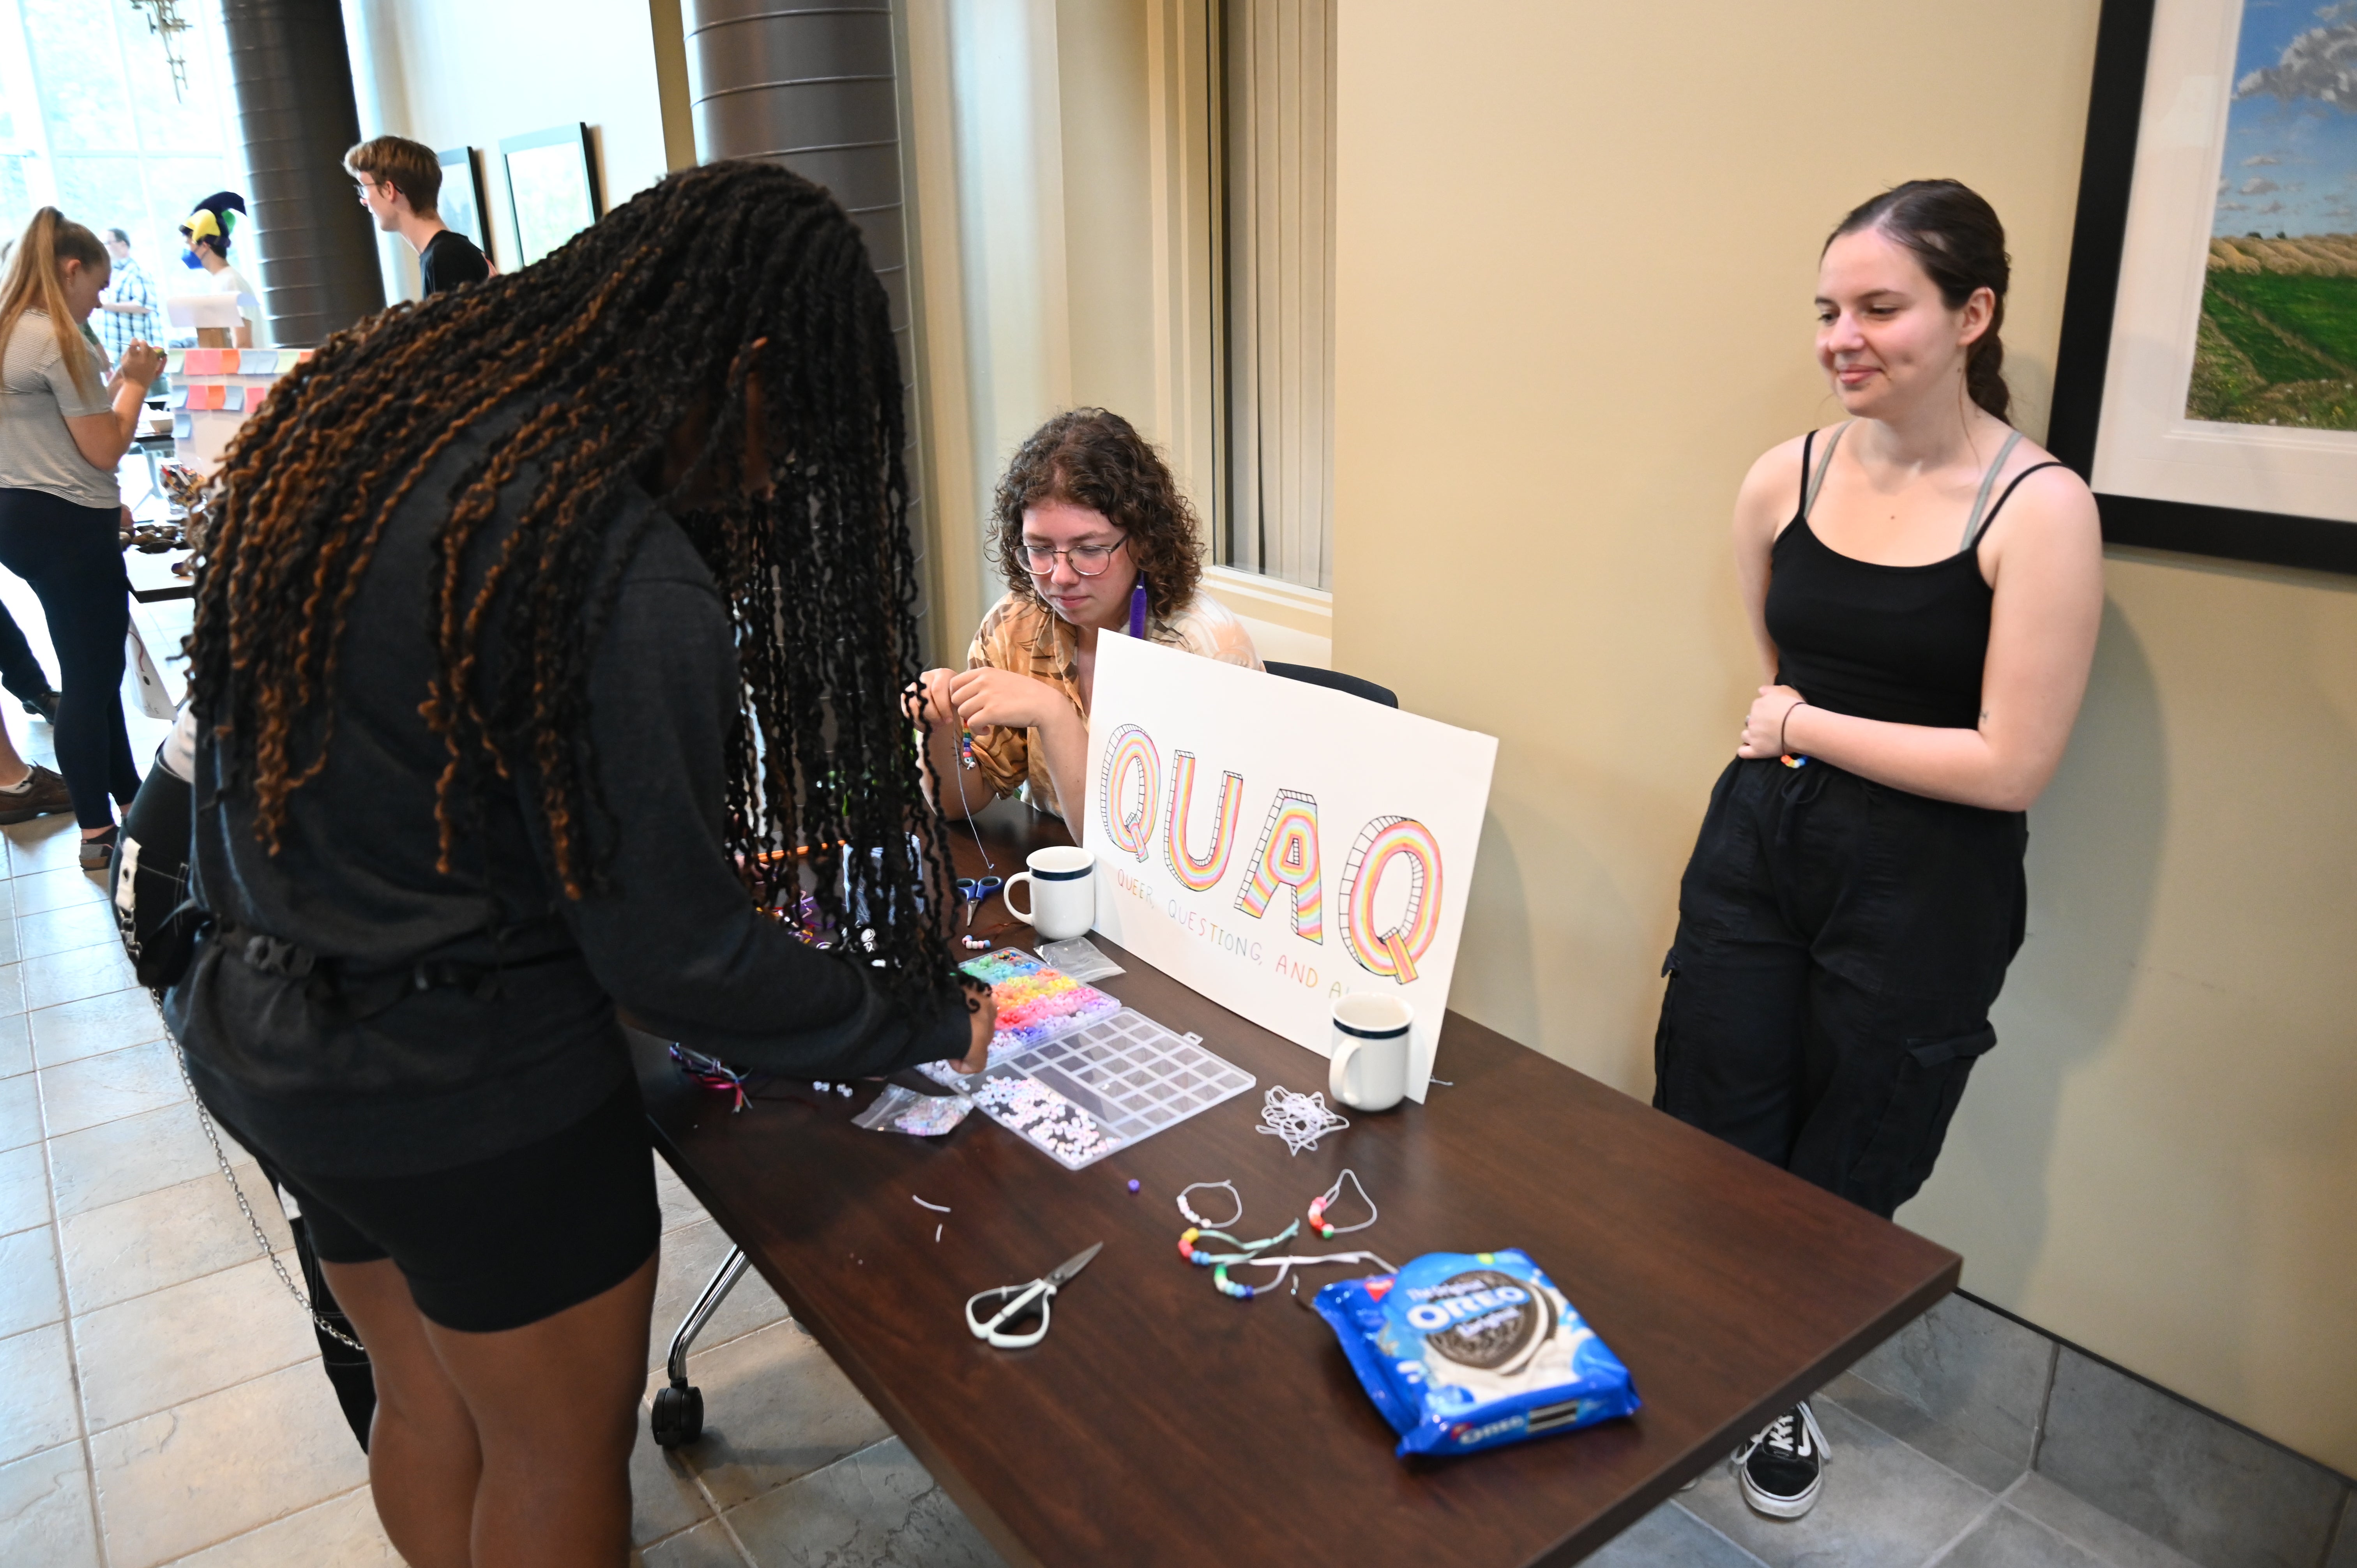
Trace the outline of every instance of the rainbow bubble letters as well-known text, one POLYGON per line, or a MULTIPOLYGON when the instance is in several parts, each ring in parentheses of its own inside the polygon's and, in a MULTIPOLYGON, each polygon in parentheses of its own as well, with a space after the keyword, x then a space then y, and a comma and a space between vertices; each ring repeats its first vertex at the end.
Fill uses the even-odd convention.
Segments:
POLYGON ((1181 749, 1173 754, 1165 851, 1173 874, 1181 885, 1196 893, 1211 891, 1226 875, 1233 849, 1242 810, 1243 777, 1232 771, 1223 772, 1211 843, 1202 858, 1190 854, 1187 843, 1187 827, 1197 766, 1194 755, 1181 749))
POLYGON ((1103 803, 1107 833, 1114 844, 1142 861, 1147 859, 1157 814, 1160 768, 1157 751, 1150 736, 1136 725, 1125 725, 1115 731, 1108 744, 1099 791, 1103 803))
POLYGON ((1251 865, 1251 874, 1240 893, 1236 907, 1257 918, 1264 917, 1281 886, 1292 889, 1294 931, 1308 941, 1322 942, 1322 877, 1316 799, 1296 790, 1280 789, 1272 804, 1270 814, 1251 865))
POLYGON ((1417 978, 1415 964, 1429 950, 1437 932, 1442 890, 1442 856, 1436 837, 1423 823, 1405 817, 1380 817, 1369 822, 1354 843, 1340 880, 1341 928, 1345 944, 1358 962, 1370 972, 1407 984, 1417 978), (1377 929, 1376 894, 1383 877, 1397 863, 1409 879, 1405 906, 1395 926, 1377 929))

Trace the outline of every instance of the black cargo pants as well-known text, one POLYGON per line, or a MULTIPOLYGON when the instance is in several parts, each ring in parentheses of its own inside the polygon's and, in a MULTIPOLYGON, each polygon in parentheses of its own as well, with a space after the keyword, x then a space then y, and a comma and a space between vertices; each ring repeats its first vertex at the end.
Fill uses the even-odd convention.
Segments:
POLYGON ((1927 1180, 1975 1060, 1996 1043, 1987 1015, 2024 933, 2026 816, 1938 801, 1871 782, 1816 760, 1793 769, 1774 759, 1736 760, 1721 774, 1681 887, 1680 918, 1656 1039, 1656 1107, 1887 1218, 1927 1180))

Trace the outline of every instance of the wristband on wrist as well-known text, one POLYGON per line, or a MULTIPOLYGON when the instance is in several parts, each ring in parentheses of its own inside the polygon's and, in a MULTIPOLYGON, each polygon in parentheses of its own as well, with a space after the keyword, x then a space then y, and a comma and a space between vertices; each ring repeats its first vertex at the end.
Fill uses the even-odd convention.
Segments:
POLYGON ((1790 719, 1792 713, 1802 706, 1810 705, 1804 700, 1794 703, 1787 709, 1780 723, 1779 752, 1790 756, 1790 746, 1786 744, 1790 719))

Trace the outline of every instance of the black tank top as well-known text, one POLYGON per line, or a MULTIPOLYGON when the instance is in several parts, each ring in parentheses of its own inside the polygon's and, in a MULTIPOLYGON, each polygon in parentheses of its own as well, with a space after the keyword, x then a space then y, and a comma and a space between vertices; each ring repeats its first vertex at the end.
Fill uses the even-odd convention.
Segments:
POLYGON ((1937 727, 1977 728, 1994 593, 1980 572, 1976 545, 2022 478, 2059 464, 2049 460, 2026 468, 1990 506, 1990 489, 2021 436, 2011 435, 1986 475, 1956 554, 1931 564, 1904 566, 1872 564, 1836 553, 1816 537, 1807 519, 1845 426, 1835 428, 1820 458, 1811 463, 1815 432, 1804 441, 1799 510, 1771 547, 1771 575, 1764 606, 1766 627, 1779 652, 1778 682, 1797 689, 1810 703, 1828 711, 1882 721, 1937 727))

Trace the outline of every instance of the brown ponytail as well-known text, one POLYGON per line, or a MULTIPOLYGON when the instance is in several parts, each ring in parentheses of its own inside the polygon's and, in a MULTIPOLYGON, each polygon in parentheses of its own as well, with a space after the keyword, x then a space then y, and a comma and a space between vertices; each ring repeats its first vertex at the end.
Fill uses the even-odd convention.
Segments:
POLYGON ((1988 201, 1954 179, 1910 180, 1854 209, 1825 241, 1874 228, 1914 254, 1951 310, 1960 309, 1977 288, 1990 288, 1996 302, 1988 327, 1966 350, 1966 389, 1975 403, 2000 420, 2008 419, 2010 392, 2003 373, 2004 349, 2000 336, 2010 268, 2001 222, 1988 201))
POLYGON ((5 279, 0 281, 0 350, 4 350, 21 317, 31 310, 42 310, 50 319, 62 359, 75 384, 86 393, 96 392, 106 367, 96 361, 64 295, 62 263, 73 260, 87 267, 107 267, 110 263, 106 249, 91 231, 65 218, 56 208, 44 206, 37 212, 14 251, 5 279))

